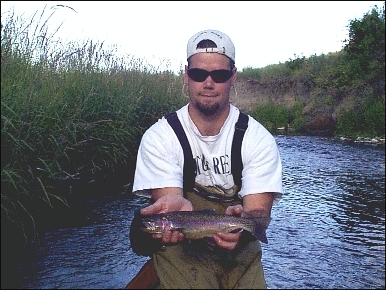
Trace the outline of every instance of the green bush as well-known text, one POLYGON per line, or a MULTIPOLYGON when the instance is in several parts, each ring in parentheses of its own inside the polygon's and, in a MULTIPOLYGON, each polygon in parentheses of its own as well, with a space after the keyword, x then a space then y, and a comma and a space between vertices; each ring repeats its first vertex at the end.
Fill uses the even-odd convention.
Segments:
POLYGON ((287 107, 283 105, 277 105, 271 102, 270 103, 262 104, 258 106, 250 112, 250 115, 260 122, 265 127, 272 132, 276 132, 278 127, 282 127, 286 126, 289 122, 289 117, 290 113, 287 107))
POLYGON ((337 121, 337 134, 348 137, 357 137, 360 126, 361 128, 361 123, 359 119, 357 114, 353 111, 351 110, 346 112, 339 117, 337 121))
POLYGON ((346 112, 340 115, 338 118, 337 134, 342 136, 357 137, 362 136, 369 137, 380 136, 385 136, 385 103, 381 101, 375 101, 370 99, 364 102, 363 106, 346 112))
POLYGON ((303 114, 304 105, 302 102, 298 101, 290 108, 290 117, 288 121, 288 122, 295 131, 299 131, 303 126, 305 122, 305 120, 303 114))

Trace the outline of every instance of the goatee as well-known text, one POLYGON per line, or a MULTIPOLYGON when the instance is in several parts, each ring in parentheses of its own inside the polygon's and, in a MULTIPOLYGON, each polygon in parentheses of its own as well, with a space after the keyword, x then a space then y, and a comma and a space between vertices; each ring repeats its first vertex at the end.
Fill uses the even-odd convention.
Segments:
POLYGON ((198 110, 206 116, 211 116, 215 114, 220 111, 220 106, 218 103, 209 105, 207 104, 203 104, 199 102, 198 101, 196 105, 198 110))

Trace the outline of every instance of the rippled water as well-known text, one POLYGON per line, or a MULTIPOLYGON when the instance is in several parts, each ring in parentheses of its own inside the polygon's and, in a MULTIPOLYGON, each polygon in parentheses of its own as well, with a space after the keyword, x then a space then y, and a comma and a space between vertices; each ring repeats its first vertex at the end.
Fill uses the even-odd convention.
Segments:
MULTIPOLYGON (((276 136, 283 162, 283 180, 285 193, 282 200, 273 208, 272 215, 273 219, 267 231, 269 245, 263 244, 263 262, 268 288, 385 288, 385 150, 367 145, 353 145, 345 144, 325 138, 293 136, 276 136)), ((144 206, 147 200, 122 194, 121 198, 99 205, 82 226, 58 229, 46 233, 43 240, 43 246, 30 256, 24 258, 23 263, 20 267, 21 279, 21 288, 37 289, 62 288, 108 288, 123 289, 147 259, 131 252, 128 236, 129 229, 134 210, 144 206)))

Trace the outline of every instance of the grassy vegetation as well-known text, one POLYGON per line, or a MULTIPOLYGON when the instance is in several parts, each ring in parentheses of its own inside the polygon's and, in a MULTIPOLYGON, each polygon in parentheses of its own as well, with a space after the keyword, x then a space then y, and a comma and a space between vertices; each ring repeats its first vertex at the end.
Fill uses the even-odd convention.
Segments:
MULTIPOLYGON (((2 241, 3 243, 3 229, 12 229, 18 239, 24 243, 38 239, 38 231, 43 225, 69 212, 79 201, 96 195, 98 186, 90 187, 94 183, 107 185, 101 191, 114 191, 131 184, 138 146, 143 132, 163 115, 180 107, 188 101, 182 94, 182 76, 168 71, 161 71, 132 56, 118 56, 114 48, 105 48, 103 43, 86 40, 82 43, 64 43, 55 36, 56 30, 49 31, 49 20, 54 15, 43 11, 27 19, 11 15, 2 15, 1 46, 1 194, 2 241)), ((305 121, 303 112, 310 101, 327 106, 334 105, 350 94, 360 95, 362 102, 338 116, 338 129, 341 134, 355 135, 359 134, 384 136, 384 74, 382 83, 374 85, 379 80, 373 70, 382 68, 382 62, 372 62, 372 67, 365 76, 358 76, 356 59, 349 59, 353 52, 343 51, 337 53, 306 58, 297 56, 283 64, 272 65, 261 69, 245 69, 238 75, 241 80, 252 79, 261 83, 279 96, 296 87, 299 98, 289 107, 274 102, 255 108, 250 114, 257 117, 268 128, 274 131, 277 127, 289 124, 295 129, 301 128, 305 121)))
POLYGON ((140 138, 146 129, 164 114, 176 109, 187 102, 186 98, 181 97, 182 78, 168 71, 158 71, 141 60, 126 56, 117 58, 115 51, 103 48, 103 43, 98 43, 88 40, 83 43, 63 43, 55 37, 55 30, 51 35, 48 29, 50 16, 44 10, 40 15, 35 14, 29 20, 10 15, 3 23, 1 35, 1 187, 2 222, 7 220, 16 227, 25 241, 37 238, 38 221, 65 211, 71 206, 71 201, 79 200, 93 192, 76 190, 77 184, 104 180, 110 176, 121 176, 120 185, 130 182, 140 138))

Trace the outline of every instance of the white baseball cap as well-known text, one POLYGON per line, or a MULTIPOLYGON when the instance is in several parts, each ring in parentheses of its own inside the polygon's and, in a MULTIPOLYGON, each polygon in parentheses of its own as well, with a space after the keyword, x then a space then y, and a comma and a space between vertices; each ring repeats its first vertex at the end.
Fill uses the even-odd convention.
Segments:
POLYGON ((229 36, 224 33, 217 30, 206 30, 199 32, 192 36, 189 40, 187 46, 187 60, 193 55, 197 53, 201 53, 205 52, 210 53, 218 53, 223 54, 235 62, 235 49, 234 45, 229 36), (216 44, 217 48, 197 48, 197 44, 203 40, 211 40, 216 44))

